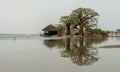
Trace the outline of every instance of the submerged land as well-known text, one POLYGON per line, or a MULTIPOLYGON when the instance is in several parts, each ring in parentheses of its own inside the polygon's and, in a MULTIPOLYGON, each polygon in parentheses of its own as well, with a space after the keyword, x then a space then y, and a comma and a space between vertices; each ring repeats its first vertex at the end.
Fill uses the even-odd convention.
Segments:
POLYGON ((98 48, 120 48, 120 45, 105 45, 107 46, 102 46, 98 48))

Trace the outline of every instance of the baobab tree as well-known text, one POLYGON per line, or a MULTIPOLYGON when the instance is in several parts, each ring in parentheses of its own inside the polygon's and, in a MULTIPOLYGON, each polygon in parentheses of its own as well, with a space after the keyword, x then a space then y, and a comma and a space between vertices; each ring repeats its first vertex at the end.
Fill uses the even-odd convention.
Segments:
POLYGON ((85 36, 84 35, 84 29, 88 27, 91 27, 96 26, 97 22, 97 18, 99 15, 97 12, 90 8, 79 8, 75 10, 74 9, 70 16, 70 18, 71 16, 73 20, 74 18, 74 25, 78 26, 79 28, 79 35, 85 36))

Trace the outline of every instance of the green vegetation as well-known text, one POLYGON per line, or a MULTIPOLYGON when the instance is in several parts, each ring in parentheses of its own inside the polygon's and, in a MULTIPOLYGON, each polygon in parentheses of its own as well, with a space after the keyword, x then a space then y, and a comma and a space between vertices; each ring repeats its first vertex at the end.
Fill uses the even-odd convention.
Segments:
POLYGON ((62 24, 57 25, 57 27, 59 31, 60 35, 64 35, 62 33, 66 34, 66 36, 70 36, 71 35, 71 31, 74 29, 77 29, 78 31, 78 33, 77 34, 81 36, 108 36, 108 32, 105 31, 98 28, 92 28, 96 26, 97 26, 98 21, 97 20, 97 19, 99 15, 97 12, 90 8, 78 8, 74 10, 73 10, 71 14, 68 16, 62 16, 60 19, 60 21, 62 24))
POLYGON ((66 25, 66 31, 67 29, 66 34, 68 36, 72 35, 71 34, 70 27, 72 23, 73 25, 73 18, 70 16, 63 16, 60 18, 60 22, 66 25))
POLYGON ((74 9, 70 16, 74 19, 74 25, 79 27, 79 35, 80 35, 84 36, 85 34, 84 35, 84 30, 88 28, 89 27, 91 27, 96 26, 97 22, 97 16, 99 16, 99 14, 92 9, 90 8, 79 8, 75 10, 74 9))
POLYGON ((96 37, 100 36, 104 37, 108 36, 108 32, 100 29, 98 28, 93 29, 91 28, 87 28, 86 31, 87 36, 95 36, 93 37, 98 36, 96 37))
POLYGON ((120 29, 116 29, 117 33, 120 33, 120 29))
POLYGON ((59 36, 62 36, 64 32, 65 29, 65 25, 63 24, 59 24, 55 25, 57 26, 59 36))

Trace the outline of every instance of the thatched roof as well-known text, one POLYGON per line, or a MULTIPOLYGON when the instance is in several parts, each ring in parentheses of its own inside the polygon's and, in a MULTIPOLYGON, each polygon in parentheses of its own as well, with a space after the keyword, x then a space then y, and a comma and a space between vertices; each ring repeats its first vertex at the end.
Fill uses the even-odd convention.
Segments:
POLYGON ((45 31, 57 31, 58 30, 56 26, 55 28, 55 26, 51 24, 49 25, 42 30, 45 31))

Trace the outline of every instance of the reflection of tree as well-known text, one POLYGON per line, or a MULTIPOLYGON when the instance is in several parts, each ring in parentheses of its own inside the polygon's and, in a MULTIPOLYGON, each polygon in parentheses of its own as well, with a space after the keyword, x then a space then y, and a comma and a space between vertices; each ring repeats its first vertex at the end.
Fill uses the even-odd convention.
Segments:
POLYGON ((98 60, 97 53, 97 49, 96 48, 92 48, 85 44, 85 40, 82 36, 80 39, 79 37, 79 43, 75 43, 74 41, 74 45, 73 43, 72 48, 70 48, 70 40, 71 42, 70 38, 66 38, 66 43, 67 41, 66 45, 67 44, 66 48, 63 52, 62 50, 61 56, 62 54, 62 57, 70 57, 74 64, 75 63, 79 65, 88 65, 92 64, 96 61, 98 60))
POLYGON ((119 36, 115 38, 118 40, 120 40, 120 36, 119 36))
MULTIPOLYGON (((62 48, 61 55, 62 57, 66 57, 71 59, 73 63, 74 63, 81 66, 84 65, 90 65, 97 61, 99 58, 97 54, 98 51, 96 50, 98 49, 92 46, 95 42, 95 44, 100 43, 101 43, 101 42, 106 40, 106 38, 100 39, 93 39, 81 37, 71 37, 73 38, 69 37, 64 38, 66 39, 51 40, 46 40, 44 41, 45 45, 47 45, 48 47, 49 43, 50 43, 50 45, 52 44, 51 43, 54 44, 52 47, 55 46, 57 46, 57 48, 62 48)), ((49 46, 50 48, 51 46, 49 46)))
POLYGON ((104 38, 93 38, 95 39, 90 38, 86 39, 89 41, 86 42, 90 42, 88 44, 90 43, 91 44, 99 44, 105 41, 107 41, 108 38, 106 37, 102 37, 104 38))

